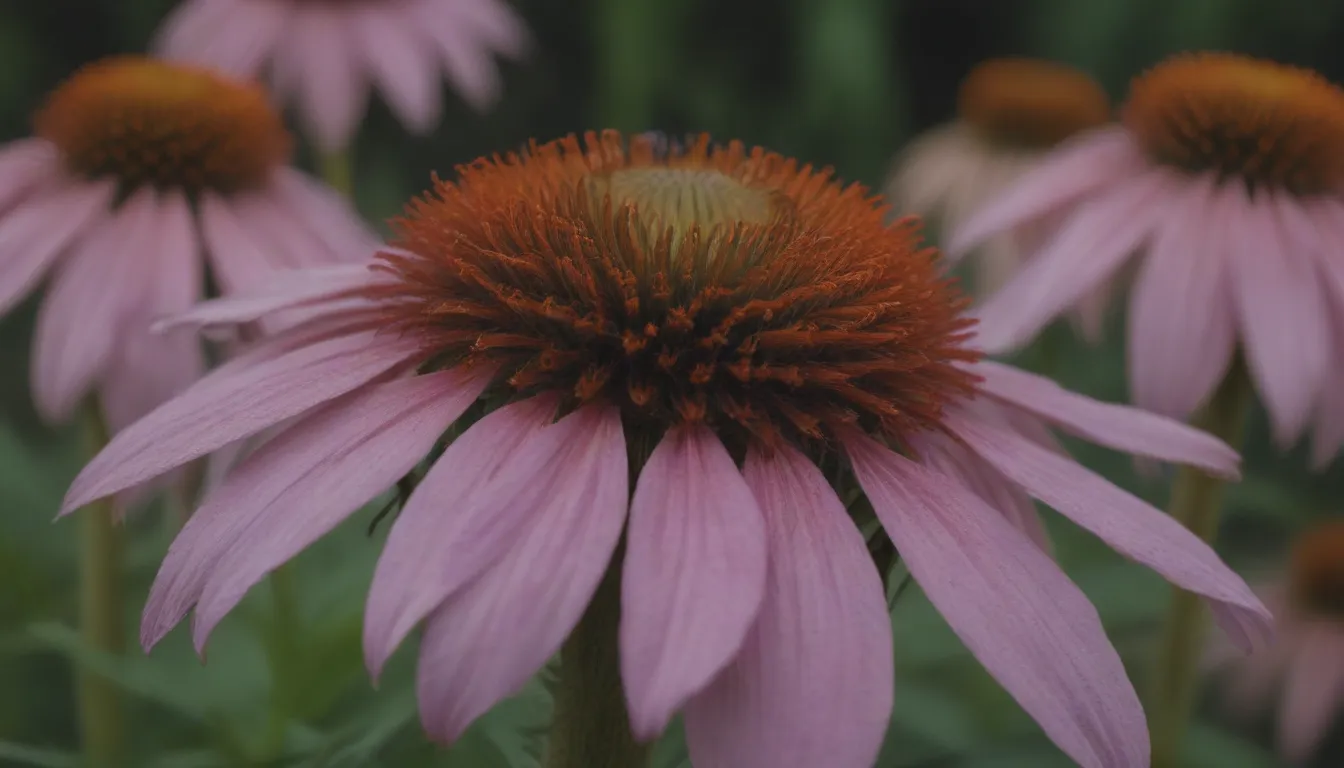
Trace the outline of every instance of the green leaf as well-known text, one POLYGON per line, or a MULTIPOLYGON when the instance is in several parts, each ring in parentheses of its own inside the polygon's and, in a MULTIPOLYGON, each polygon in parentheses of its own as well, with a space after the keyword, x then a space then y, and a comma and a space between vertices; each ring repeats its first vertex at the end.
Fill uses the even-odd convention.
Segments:
POLYGON ((35 768, 79 768, 80 762, 79 756, 72 753, 34 748, 8 742, 0 741, 0 762, 8 762, 16 766, 31 766, 35 768))

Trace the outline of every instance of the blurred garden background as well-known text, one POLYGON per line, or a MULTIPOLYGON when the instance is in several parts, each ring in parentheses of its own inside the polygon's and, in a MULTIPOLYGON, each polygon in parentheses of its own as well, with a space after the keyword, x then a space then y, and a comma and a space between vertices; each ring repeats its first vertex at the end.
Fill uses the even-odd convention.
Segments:
MULTIPOLYGON (((1315 68, 1336 82, 1344 81, 1344 0, 510 0, 532 31, 534 45, 524 61, 503 63, 504 97, 488 114, 476 114, 448 91, 444 121, 429 138, 409 137, 377 99, 354 147, 354 193, 362 214, 379 223, 455 165, 485 154, 590 128, 710 132, 719 139, 737 138, 836 169, 840 177, 879 187, 906 141, 953 116, 958 82, 976 62, 993 56, 1024 55, 1060 60, 1091 72, 1119 100, 1129 78, 1173 52, 1203 49, 1236 51, 1315 68)), ((358 638, 364 597, 385 526, 369 534, 376 504, 298 559, 298 626, 275 627, 262 588, 217 630, 203 665, 180 627, 148 657, 133 649, 123 661, 88 652, 71 628, 76 609, 75 524, 51 520, 84 455, 79 433, 45 428, 30 408, 26 370, 35 299, 0 323, 0 766, 78 766, 71 682, 74 665, 88 664, 115 679, 127 691, 134 767, 181 768, 224 766, 430 766, 521 768, 538 765, 550 708, 544 678, 490 714, 451 750, 425 740, 415 714, 411 649, 403 649, 376 690, 362 668, 358 638)), ((893 612, 898 674, 896 703, 881 768, 1044 767, 1069 764, 966 652, 914 587, 902 594, 893 612)), ((0 143, 29 134, 31 114, 46 92, 82 64, 110 54, 143 51, 174 0, 0 0, 0 143)), ((1245 480, 1231 489, 1219 551, 1252 580, 1280 565, 1293 534, 1315 519, 1344 513, 1344 461, 1322 473, 1309 473, 1304 448, 1284 455, 1271 449, 1263 416, 1255 416, 1248 441, 1245 480)), ((1161 580, 1049 514, 1061 562, 1094 600, 1141 693, 1168 591, 1161 580)), ((1191 768, 1274 767, 1272 716, 1249 722, 1228 717, 1214 678, 1204 689, 1186 760, 1191 768)), ((1062 326, 1018 361, 1100 399, 1125 400, 1123 326, 1113 318, 1105 346, 1085 348, 1062 326)), ((132 518, 127 632, 133 632, 148 587, 171 534, 163 515, 132 518)), ((1167 500, 1164 480, 1140 480, 1128 459, 1072 444, 1081 460, 1157 504, 1167 500)), ((689 766, 676 728, 657 747, 656 768, 689 766)), ((1313 765, 1344 766, 1344 727, 1337 727, 1313 765)))

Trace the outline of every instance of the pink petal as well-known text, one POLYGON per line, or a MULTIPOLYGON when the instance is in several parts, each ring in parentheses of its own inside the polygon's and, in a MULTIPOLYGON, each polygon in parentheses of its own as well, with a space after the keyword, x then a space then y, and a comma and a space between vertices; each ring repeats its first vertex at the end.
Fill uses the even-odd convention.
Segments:
POLYGON ((552 455, 551 461, 533 476, 511 478, 536 488, 524 513, 529 519, 497 562, 461 593, 449 599, 428 621, 419 659, 418 686, 421 714, 426 730, 440 741, 451 742, 499 700, 518 691, 558 651, 586 609, 611 560, 625 522, 628 499, 628 461, 619 410, 608 407, 589 407, 570 415, 552 430, 573 419, 573 445, 552 455))
POLYGON ((699 425, 674 428, 656 446, 639 475, 631 507, 623 572, 621 621, 619 631, 622 672, 634 735, 644 740, 657 736, 684 702, 704 688, 738 652, 756 616, 763 597, 766 572, 766 539, 759 507, 726 449, 709 429, 699 425))
POLYGON ((242 227, 258 246, 263 255, 275 269, 288 269, 328 265, 334 261, 324 242, 305 227, 300 225, 288 212, 278 205, 272 195, 261 193, 253 193, 239 198, 232 203, 232 209, 242 227))
MULTIPOLYGON (((1327 383, 1322 389, 1313 430, 1311 450, 1312 467, 1317 470, 1323 469, 1331 463, 1344 443, 1344 388, 1341 384, 1344 380, 1344 320, 1336 319, 1330 372, 1326 379, 1327 383)), ((1337 313, 1344 316, 1344 309, 1337 313)))
POLYGON ((226 201, 214 193, 207 191, 202 194, 199 205, 202 234, 215 279, 226 294, 264 283, 277 268, 272 259, 261 251, 256 237, 247 231, 237 215, 226 201))
POLYGON ((910 461, 856 432, 843 441, 860 484, 916 581, 972 653, 1068 755, 1085 768, 1137 768, 1148 765, 1149 747, 1143 711, 1117 654, 1106 637, 1095 610, 1082 593, 1042 551, 981 500, 949 478, 910 461))
POLYGON ((1103 188, 1128 178, 1147 164, 1135 142, 1123 128, 1108 127, 1080 135, 1056 151, 1038 166, 1024 175, 957 228, 946 249, 950 254, 963 255, 995 234, 1007 231, 1031 219, 1041 216, 1103 188))
POLYGON ((244 592, 254 581, 397 480, 422 459, 445 430, 475 398, 481 387, 474 378, 452 370, 368 386, 320 409, 256 449, 237 466, 191 518, 171 546, 149 595, 140 637, 146 649, 159 641, 200 598, 197 626, 211 625, 231 607, 231 592, 244 592))
POLYGON ((273 175, 271 196, 296 219, 323 241, 338 261, 365 262, 379 249, 379 237, 365 225, 358 213, 346 199, 324 184, 291 167, 284 167, 276 170, 273 175))
MULTIPOLYGON (((485 46, 505 56, 517 59, 523 57, 531 46, 531 37, 522 19, 507 3, 496 0, 466 0, 455 3, 462 22, 471 29, 471 33, 485 46)), ((442 2, 442 0, 426 0, 430 2, 442 2)))
POLYGON ((1279 720, 1279 740, 1284 757, 1293 764, 1305 763, 1314 755, 1337 716, 1344 701, 1344 632, 1333 626, 1312 626, 1305 631, 1289 663, 1279 720))
POLYGON ((382 7, 369 6, 361 9, 352 9, 351 32, 374 81, 378 85, 392 110, 412 133, 423 135, 433 130, 441 115, 441 83, 436 55, 428 40, 421 38, 413 15, 382 7))
POLYGON ((264 0, 234 0, 225 4, 198 1, 169 18, 154 46, 163 52, 166 58, 206 64, 228 75, 249 79, 256 75, 264 62, 282 43, 281 35, 289 15, 288 4, 264 0))
POLYGON ((1100 287, 1142 243, 1168 211, 1168 198, 1180 182, 1173 172, 1158 168, 1124 180, 1080 206, 1040 254, 1033 256, 1019 273, 976 312, 980 320, 977 343, 987 352, 998 353, 1022 345, 1055 317, 1100 287))
POLYGON ((344 9, 331 7, 327 4, 309 3, 296 10, 289 47, 296 71, 296 82, 302 115, 309 133, 323 152, 335 152, 347 147, 366 108, 368 89, 364 74, 358 67, 351 49, 353 43, 344 9))
POLYGON ((984 500, 989 506, 1003 514, 1008 521, 1048 554, 1053 554, 1053 544, 1036 508, 1035 503, 1026 493, 962 445, 941 433, 927 433, 912 437, 910 447, 917 452, 920 462, 937 472, 952 478, 984 500))
POLYGON ((371 264, 347 264, 338 266, 277 271, 250 290, 227 297, 203 302, 187 310, 161 320, 155 328, 160 331, 188 326, 197 328, 218 325, 237 325, 252 322, 280 311, 320 303, 351 296, 385 278, 385 274, 371 270, 371 264))
POLYGON ((76 237, 86 233, 97 217, 108 215, 116 186, 109 182, 75 184, 36 196, 12 210, 0 215, 0 313, 7 312, 34 288, 76 237))
POLYGON ((881 580, 875 572, 863 538, 821 472, 803 455, 787 445, 767 459, 758 451, 749 451, 743 473, 764 515, 768 545, 768 574, 760 612, 737 656, 707 688, 688 702, 685 714, 687 741, 693 764, 706 768, 870 768, 876 759, 889 721, 893 691, 891 624, 881 580))
POLYGON ((4 211, 17 201, 31 198, 34 192, 40 190, 42 183, 58 178, 62 175, 58 150, 51 142, 41 138, 27 138, 0 145, 0 212, 0 223, 12 212, 4 211))
POLYGON ((56 424, 68 419, 115 356, 118 341, 135 312, 146 300, 153 274, 153 259, 158 243, 160 217, 154 189, 146 187, 129 198, 103 225, 90 230, 54 278, 51 289, 39 311, 34 341, 31 386, 36 408, 45 420, 56 424))
POLYGON ((1202 404, 1229 370, 1236 344, 1235 323, 1226 267, 1227 251, 1231 246, 1223 197, 1213 190, 1214 179, 1202 175, 1172 210, 1172 214, 1156 234, 1152 248, 1132 290, 1128 321, 1128 348, 1130 388, 1133 400, 1141 407, 1183 421, 1202 404))
POLYGON ((1282 447, 1290 446, 1304 430, 1325 378, 1330 357, 1329 322, 1317 272, 1308 255, 1292 248, 1276 219, 1273 206, 1248 199, 1242 184, 1229 185, 1223 192, 1233 197, 1241 212, 1222 221, 1233 230, 1229 251, 1231 282, 1246 361, 1272 423, 1275 441, 1282 447))
POLYGON ((953 414, 947 420, 948 428, 1006 477, 1022 486, 1027 492, 1091 532, 1124 555, 1155 570, 1173 584, 1211 600, 1215 617, 1231 639, 1245 650, 1268 641, 1272 633, 1272 617, 1243 580, 1229 569, 1212 549, 1173 518, 1120 489, 1070 459, 1044 449, 1009 430, 953 414))
POLYGON ((442 8, 426 3, 413 5, 420 29, 431 39, 452 83, 470 107, 481 113, 498 100, 502 86, 499 73, 488 51, 473 38, 470 31, 459 24, 454 14, 442 12, 442 8))
POLYGON ((395 521, 373 578, 367 605, 364 634, 365 664, 376 678, 386 661, 410 630, 434 609, 505 555, 544 498, 536 498, 534 483, 518 479, 540 472, 561 448, 553 438, 540 436, 545 431, 578 443, 573 447, 582 449, 591 421, 586 418, 568 418, 551 428, 557 403, 549 397, 531 399, 501 407, 481 419, 452 443, 425 476, 395 521))
POLYGON ((970 369, 984 379, 980 386, 985 393, 1011 404, 1088 441, 1142 457, 1192 465, 1231 479, 1239 478, 1239 457, 1235 450, 1211 435, 1173 420, 1134 408, 1102 402, 1068 391, 1049 379, 992 361, 982 361, 970 369))
POLYGON ((106 448, 88 464, 72 484, 62 508, 62 515, 94 500, 139 483, 301 413, 363 385, 417 355, 419 344, 367 332, 324 340, 225 375, 208 377, 115 436, 106 448))

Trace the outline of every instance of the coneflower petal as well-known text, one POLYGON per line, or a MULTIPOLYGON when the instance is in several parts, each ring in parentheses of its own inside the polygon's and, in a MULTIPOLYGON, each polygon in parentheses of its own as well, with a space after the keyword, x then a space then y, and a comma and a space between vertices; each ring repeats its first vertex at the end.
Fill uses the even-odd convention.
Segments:
POLYGON ((350 35, 354 38, 354 52, 365 61, 372 78, 387 102, 409 131, 419 134, 429 133, 441 117, 441 81, 438 76, 437 57, 430 41, 417 27, 412 14, 400 8, 366 6, 351 10, 350 35))
POLYGON ((540 471, 566 447, 558 438, 581 441, 574 448, 586 448, 584 430, 593 428, 589 420, 572 415, 552 426, 557 403, 553 397, 538 397, 503 406, 484 417, 448 446, 417 486, 394 523, 375 570, 368 598, 364 628, 364 649, 367 668, 377 678, 385 662, 412 628, 447 598, 502 558, 527 524, 541 524, 531 518, 541 500, 533 496, 521 505, 518 496, 528 491, 531 483, 516 481, 540 471))
POLYGON ((983 501, 951 479, 906 459, 858 432, 843 439, 859 481, 917 583, 975 656, 1062 749, 1084 768, 1138 768, 1149 765, 1149 745, 1143 711, 1119 657, 1105 635, 1095 608, 1050 558, 983 501))
POLYGON ((1178 177, 1164 169, 1153 169, 1121 181, 1104 194, 1083 203, 1045 248, 1006 285, 974 312, 980 319, 977 343, 987 353, 1003 352, 1021 345, 1057 316, 1096 289, 1119 268, 1168 213, 1158 193, 1174 185, 1178 177))
POLYGON ((315 179, 296 169, 286 166, 273 171, 273 196, 292 217, 308 226, 316 236, 322 239, 330 251, 349 260, 365 260, 379 248, 380 238, 367 227, 347 200, 315 179))
POLYGON ((701 425, 673 427, 658 443, 640 473, 631 505, 623 572, 620 636, 621 664, 633 731, 641 740, 656 737, 686 700, 701 690, 737 653, 759 609, 764 591, 767 555, 764 525, 759 507, 729 453, 711 430, 701 425))
POLYGON ((1128 366, 1131 394, 1135 403, 1158 414, 1183 420, 1204 402, 1228 371, 1236 346, 1236 325, 1225 259, 1232 245, 1229 230, 1219 218, 1212 175, 1199 176, 1173 207, 1172 215, 1158 231, 1132 290, 1128 319, 1128 366))
POLYGON ((1090 442, 1138 456, 1196 466, 1228 478, 1238 478, 1240 461, 1237 452, 1220 440, 1202 431, 1168 418, 1130 407, 1098 401, 1066 390, 1047 378, 991 361, 982 361, 971 369, 983 377, 982 388, 984 392, 1005 401, 1090 442))
POLYGON ((71 485, 62 508, 62 515, 94 500, 139 483, 297 415, 359 387, 404 362, 420 351, 419 345, 407 340, 391 339, 372 332, 363 332, 318 341, 247 367, 230 368, 229 375, 209 375, 181 395, 161 405, 142 420, 114 436, 108 446, 88 464, 71 485))
POLYGON ((893 695, 891 628, 882 582, 873 569, 865 542, 820 470, 796 449, 784 445, 767 458, 755 450, 749 452, 742 472, 764 515, 769 551, 768 576, 760 613, 734 661, 685 707, 687 742, 693 764, 706 768, 869 768, 875 761, 889 721, 893 695))
POLYGON ((1009 230, 1031 219, 1039 217, 1133 173, 1134 169, 1145 166, 1140 150, 1125 130, 1111 127, 1099 129, 1080 135, 1062 146, 1047 160, 1021 177, 1009 192, 989 203, 956 229, 946 249, 954 258, 963 255, 993 235, 1009 230))
POLYGON ((1242 185, 1232 185, 1223 193, 1230 196, 1239 212, 1225 215, 1222 221, 1236 231, 1229 250, 1231 282, 1247 366, 1271 419, 1275 441, 1288 448, 1303 431, 1322 386, 1330 357, 1328 318, 1319 274, 1307 254, 1296 252, 1288 244, 1271 207, 1250 202, 1242 185))
POLYGON ((502 470, 498 482, 532 488, 529 525, 523 526, 507 551, 464 591, 448 599, 429 619, 421 646, 418 674, 421 716, 428 733, 448 743, 457 739, 468 725, 501 699, 519 690, 559 649, 585 611, 611 561, 625 522, 629 495, 626 447, 618 409, 592 405, 565 418, 573 423, 570 445, 556 444, 549 463, 536 472, 502 470))
POLYGON ((43 138, 30 138, 10 142, 0 147, 0 209, 7 208, 42 182, 57 176, 60 166, 59 154, 54 144, 43 138))
POLYGON ((421 27, 433 42, 447 75, 466 103, 476 111, 483 112, 498 100, 502 87, 501 77, 487 51, 476 44, 472 37, 473 31, 466 28, 451 14, 445 14, 437 4, 422 3, 414 7, 421 27))
POLYGON ((368 264, 351 264, 289 272, 272 272, 269 277, 263 278, 259 287, 245 294, 212 300, 165 318, 156 325, 156 330, 162 331, 187 326, 201 328, 217 325, 236 325, 254 321, 282 310, 302 307, 339 298, 346 294, 352 294, 377 282, 382 275, 371 270, 368 264))
POLYGON ((1279 740, 1284 755, 1293 765, 1304 763, 1316 752, 1344 701, 1344 631, 1322 622, 1320 626, 1308 626, 1296 647, 1296 653, 1288 661, 1288 668, 1278 721, 1280 731, 1279 740))
POLYGON ((1043 448, 1009 430, 952 413, 947 420, 948 428, 1005 476, 1022 486, 1027 492, 1101 538, 1120 553, 1151 568, 1177 586, 1210 599, 1216 619, 1234 642, 1247 651, 1268 641, 1272 634, 1272 617, 1247 585, 1219 559, 1213 550, 1173 518, 1115 486, 1079 464, 1043 448))
MULTIPOLYGON (((92 237, 90 230, 95 218, 106 213, 116 191, 115 182, 78 183, 40 195, 11 211, 0 220, 0 313, 7 312, 36 286, 77 237, 92 237)), ((105 249, 111 245, 104 241, 98 246, 105 249)), ((108 255, 104 252, 99 255, 106 261, 108 255)))
POLYGON ((297 71, 294 85, 309 133, 323 151, 336 151, 348 145, 366 108, 369 95, 368 84, 362 70, 356 67, 350 52, 353 43, 345 13, 322 4, 307 4, 294 12, 290 45, 293 64, 297 71))
POLYGON ((53 422, 64 422, 76 409, 115 354, 118 342, 134 312, 143 304, 153 274, 150 260, 158 245, 159 210, 155 190, 146 187, 129 198, 102 226, 88 232, 54 280, 51 290, 40 307, 34 339, 31 389, 36 407, 43 418, 53 422))
POLYGON ((299 547, 298 539, 313 539, 389 486, 419 462, 443 432, 477 396, 485 383, 456 371, 444 371, 368 387, 311 414, 260 447, 240 462, 191 518, 170 547, 154 583, 144 613, 140 639, 147 648, 158 642, 185 614, 209 586, 214 598, 203 605, 198 625, 207 630, 229 607, 235 591, 240 593, 299 547))
POLYGON ((275 268, 269 257, 262 253, 254 233, 249 233, 224 197, 210 190, 204 190, 199 198, 198 211, 202 237, 214 276, 225 293, 252 290, 273 275, 275 268))

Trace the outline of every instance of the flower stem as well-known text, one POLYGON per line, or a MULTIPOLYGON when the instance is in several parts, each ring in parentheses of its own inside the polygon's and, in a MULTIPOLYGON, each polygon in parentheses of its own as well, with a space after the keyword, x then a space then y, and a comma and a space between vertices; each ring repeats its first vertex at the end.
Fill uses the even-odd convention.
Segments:
MULTIPOLYGON (((1198 659, 1204 632, 1204 607, 1199 597, 1182 590, 1173 590, 1173 598, 1168 611, 1150 694, 1149 715, 1152 744, 1152 768, 1178 768, 1182 765, 1181 752, 1194 701, 1198 674, 1198 659)), ((1212 544, 1218 531, 1224 482, 1197 469, 1181 466, 1173 485, 1169 512, 1204 541, 1212 544)), ((1242 443, 1246 417, 1253 393, 1247 373, 1238 360, 1232 367, 1194 424, 1238 449, 1242 443)))
POLYGON ((319 159, 321 174, 327 184, 349 200, 353 194, 353 178, 352 159, 348 149, 321 154, 319 159))
MULTIPOLYGON (((121 530, 115 518, 110 499, 89 505, 81 511, 79 539, 80 583, 79 619, 81 636, 86 647, 107 653, 120 655, 124 652, 123 549, 121 530)), ((82 748, 86 764, 92 768, 104 768, 123 765, 124 735, 121 693, 113 682, 84 666, 77 670, 77 704, 82 748)), ((99 408, 90 405, 86 419, 87 438, 92 456, 107 443, 107 433, 99 408)))
POLYGON ((617 637, 620 612, 620 555, 618 551, 587 610, 562 649, 560 674, 555 696, 555 711, 551 731, 547 768, 640 768, 648 763, 649 745, 639 744, 631 733, 620 676, 617 637))

